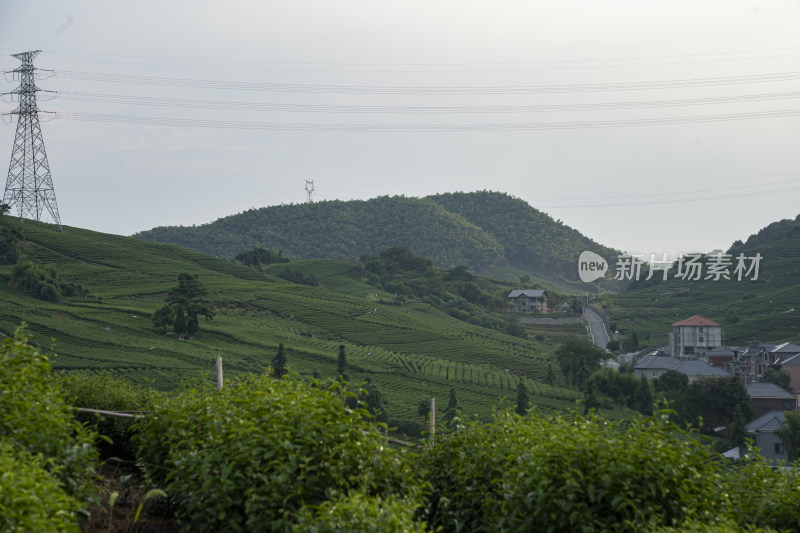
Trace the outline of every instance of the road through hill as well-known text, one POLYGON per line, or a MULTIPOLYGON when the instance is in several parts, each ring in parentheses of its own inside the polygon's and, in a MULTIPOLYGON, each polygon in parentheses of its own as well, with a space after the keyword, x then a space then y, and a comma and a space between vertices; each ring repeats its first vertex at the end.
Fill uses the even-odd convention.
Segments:
POLYGON ((603 320, 600 315, 588 307, 584 307, 583 312, 588 324, 593 343, 602 349, 606 349, 606 346, 609 341, 609 334, 603 320))

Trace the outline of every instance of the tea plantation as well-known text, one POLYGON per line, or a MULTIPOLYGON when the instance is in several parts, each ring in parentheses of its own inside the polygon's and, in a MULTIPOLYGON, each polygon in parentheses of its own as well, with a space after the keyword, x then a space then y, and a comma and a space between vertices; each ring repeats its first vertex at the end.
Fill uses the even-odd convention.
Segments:
MULTIPOLYGON (((59 355, 52 364, 58 370, 105 370, 129 380, 169 391, 190 379, 215 380, 215 359, 222 356, 226 378, 237 380, 249 373, 262 373, 274 358, 279 342, 285 346, 290 371, 307 378, 316 373, 322 378, 335 377, 338 346, 345 345, 351 382, 370 382, 383 392, 390 421, 425 421, 417 412, 420 402, 435 395, 439 409, 444 410, 450 388, 455 388, 464 416, 485 419, 505 400, 506 407, 514 402, 518 381, 525 381, 534 407, 543 414, 573 408, 581 393, 564 387, 558 377, 552 385, 542 383, 558 337, 533 342, 458 320, 428 305, 413 301, 402 303, 360 281, 354 264, 343 261, 302 261, 290 264, 316 276, 320 286, 295 284, 242 265, 176 246, 107 234, 65 226, 63 233, 48 225, 23 224, 24 241, 20 245, 25 256, 38 264, 55 266, 63 279, 81 286, 85 293, 52 303, 35 298, 11 283, 12 265, 0 266, 0 330, 8 334, 24 321, 41 346, 52 348, 59 355), (183 339, 153 326, 152 316, 182 272, 196 274, 208 290, 208 298, 217 308, 212 320, 201 319, 199 335, 183 339)), ((611 411, 611 417, 628 417, 627 411, 611 411)))

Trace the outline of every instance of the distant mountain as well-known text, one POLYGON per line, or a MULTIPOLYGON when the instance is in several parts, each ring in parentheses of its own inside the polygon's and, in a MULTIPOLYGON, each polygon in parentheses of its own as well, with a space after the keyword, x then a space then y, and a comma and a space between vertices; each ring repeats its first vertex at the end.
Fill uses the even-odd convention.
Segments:
POLYGON ((580 283, 577 274, 577 259, 582 250, 592 250, 608 258, 619 253, 595 242, 523 201, 503 193, 481 192, 443 194, 422 198, 384 196, 368 200, 338 201, 285 205, 254 209, 199 226, 159 227, 138 233, 134 237, 151 241, 172 243, 226 258, 257 245, 278 248, 298 259, 337 258, 356 260, 363 255, 375 256, 391 246, 403 246, 416 255, 430 258, 438 268, 450 268, 463 264, 480 273, 512 279, 524 274, 541 283, 551 282, 559 289, 616 290, 613 280, 601 280, 591 285, 580 283))
POLYGON ((800 233, 800 214, 794 220, 790 219, 784 219, 770 224, 749 237, 745 242, 738 240, 734 242, 728 252, 733 255, 737 255, 742 252, 753 250, 760 246, 763 246, 784 238, 789 238, 800 233))

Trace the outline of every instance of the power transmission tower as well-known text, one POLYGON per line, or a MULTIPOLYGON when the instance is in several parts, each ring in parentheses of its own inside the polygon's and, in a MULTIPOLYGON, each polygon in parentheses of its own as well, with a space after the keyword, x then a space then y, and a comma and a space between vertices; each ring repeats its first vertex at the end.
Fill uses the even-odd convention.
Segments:
POLYGON ((39 223, 46 208, 61 231, 61 224, 49 166, 38 116, 39 109, 36 102, 36 92, 40 91, 35 82, 35 70, 33 59, 41 52, 38 50, 11 55, 23 63, 16 69, 5 73, 19 77, 20 83, 19 88, 7 94, 17 95, 19 106, 8 115, 17 115, 17 128, 10 161, 8 176, 3 199, 3 203, 16 208, 21 220, 27 216, 39 223))
POLYGON ((307 194, 307 202, 310 202, 309 203, 313 202, 314 182, 313 180, 309 181, 310 180, 306 180, 305 185, 305 190, 307 194))

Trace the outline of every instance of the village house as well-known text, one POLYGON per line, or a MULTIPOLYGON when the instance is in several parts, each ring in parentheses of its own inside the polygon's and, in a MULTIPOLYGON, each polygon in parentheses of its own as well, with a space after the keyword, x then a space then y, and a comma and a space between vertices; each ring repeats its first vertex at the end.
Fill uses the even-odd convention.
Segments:
POLYGON ((785 343, 775 347, 769 354, 775 357, 774 368, 786 371, 791 377, 790 385, 794 394, 800 397, 800 346, 790 343, 785 343))
POLYGON ((656 351, 643 357, 632 366, 636 376, 644 376, 651 380, 656 379, 669 370, 672 370, 687 375, 690 383, 700 378, 709 377, 717 377, 730 376, 731 374, 723 369, 714 367, 703 361, 697 360, 688 360, 675 358, 659 351, 656 351))
POLYGON ((533 312, 546 313, 548 308, 547 305, 547 294, 545 290, 537 289, 535 290, 532 289, 528 290, 513 290, 508 294, 509 304, 514 312, 533 312))
POLYGON ((798 406, 798 401, 795 395, 783 389, 774 383, 766 382, 758 383, 754 382, 746 385, 747 391, 751 398, 754 416, 758 417, 766 413, 773 411, 796 411, 798 406))
POLYGON ((696 358, 702 352, 718 347, 722 345, 722 325, 699 315, 695 315, 684 320, 672 324, 673 330, 669 337, 670 353, 673 357, 692 359, 696 358))
POLYGON ((749 437, 753 439, 754 444, 766 459, 768 463, 774 464, 783 462, 784 463, 788 462, 788 458, 785 447, 778 436, 774 434, 774 431, 782 426, 785 421, 785 416, 783 412, 779 411, 770 411, 755 419, 745 427, 749 437))

